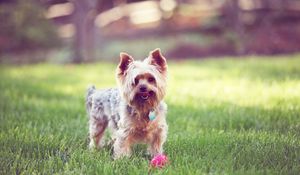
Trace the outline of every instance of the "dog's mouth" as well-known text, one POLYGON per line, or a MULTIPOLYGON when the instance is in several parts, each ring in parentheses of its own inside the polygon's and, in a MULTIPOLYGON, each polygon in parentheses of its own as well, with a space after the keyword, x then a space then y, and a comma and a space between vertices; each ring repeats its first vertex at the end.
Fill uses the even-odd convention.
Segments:
POLYGON ((140 96, 143 100, 147 100, 149 98, 149 94, 147 93, 142 93, 140 96))
POLYGON ((149 91, 149 92, 140 93, 139 95, 141 99, 145 101, 149 99, 150 97, 154 95, 154 92, 153 91, 149 91))

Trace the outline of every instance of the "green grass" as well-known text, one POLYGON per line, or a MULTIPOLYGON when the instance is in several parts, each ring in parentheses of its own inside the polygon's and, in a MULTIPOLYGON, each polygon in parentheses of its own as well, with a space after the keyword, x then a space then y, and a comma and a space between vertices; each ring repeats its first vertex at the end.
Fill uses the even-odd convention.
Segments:
MULTIPOLYGON (((169 85, 166 100, 169 106, 168 118, 169 130, 168 139, 165 145, 165 151, 170 160, 170 165, 160 170, 152 170, 150 174, 299 174, 300 168, 300 55, 273 58, 253 57, 245 59, 231 59, 191 60, 169 64, 169 85)), ((86 114, 84 106, 84 96, 86 87, 90 84, 94 84, 99 88, 115 86, 114 71, 116 64, 103 62, 98 64, 82 65, 53 65, 45 64, 21 66, 0 65, 0 174, 148 174, 149 161, 141 146, 135 147, 133 157, 115 161, 111 157, 111 148, 107 147, 103 150, 90 152, 87 148, 87 135, 88 131, 86 114)))

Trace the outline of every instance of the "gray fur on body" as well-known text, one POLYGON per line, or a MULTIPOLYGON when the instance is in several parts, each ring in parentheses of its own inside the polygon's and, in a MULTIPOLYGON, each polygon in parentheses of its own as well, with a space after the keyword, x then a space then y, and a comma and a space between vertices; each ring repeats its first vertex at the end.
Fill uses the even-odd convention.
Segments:
POLYGON ((113 88, 101 90, 96 90, 95 86, 92 86, 88 88, 86 98, 86 107, 88 114, 88 118, 92 117, 98 120, 103 120, 107 122, 116 128, 117 128, 117 122, 119 121, 120 117, 119 109, 120 107, 120 94, 117 88, 113 88))

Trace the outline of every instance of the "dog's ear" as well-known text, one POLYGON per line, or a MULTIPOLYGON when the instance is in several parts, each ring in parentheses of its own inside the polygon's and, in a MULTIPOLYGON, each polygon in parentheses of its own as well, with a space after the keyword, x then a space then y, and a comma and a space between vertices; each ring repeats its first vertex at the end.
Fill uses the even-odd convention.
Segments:
POLYGON ((134 60, 133 57, 127 54, 128 53, 121 52, 120 55, 120 62, 118 66, 118 75, 124 75, 125 71, 128 69, 130 62, 131 64, 134 60))
POLYGON ((167 63, 165 58, 161 53, 160 49, 158 48, 154 50, 149 53, 149 58, 148 56, 149 62, 149 64, 151 64, 157 67, 157 68, 161 73, 165 73, 167 70, 167 63))

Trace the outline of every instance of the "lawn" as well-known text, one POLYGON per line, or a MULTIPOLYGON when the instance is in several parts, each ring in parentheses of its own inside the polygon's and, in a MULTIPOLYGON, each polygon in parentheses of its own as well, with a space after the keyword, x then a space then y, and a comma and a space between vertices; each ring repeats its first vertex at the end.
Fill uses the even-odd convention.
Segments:
POLYGON ((135 146, 133 157, 113 161, 111 155, 112 151, 110 147, 106 147, 102 150, 94 151, 87 150, 87 142, 88 128, 84 102, 85 89, 90 84, 94 84, 99 88, 115 86, 114 72, 116 64, 104 62, 96 64, 80 65, 57 65, 45 64, 18 66, 0 65, 0 174, 148 174, 270 174, 300 174, 300 55, 269 57, 249 57, 242 59, 232 58, 201 60, 191 60, 169 63, 169 84, 166 98, 169 108, 167 119, 169 126, 169 132, 167 141, 165 145, 165 151, 170 160, 170 165, 163 169, 149 170, 149 160, 145 155, 144 146, 135 146))

